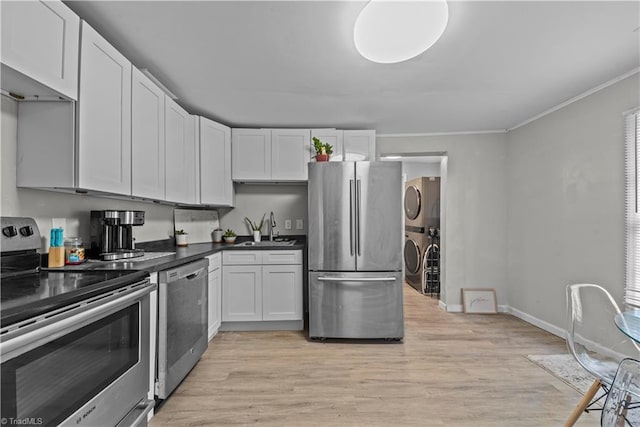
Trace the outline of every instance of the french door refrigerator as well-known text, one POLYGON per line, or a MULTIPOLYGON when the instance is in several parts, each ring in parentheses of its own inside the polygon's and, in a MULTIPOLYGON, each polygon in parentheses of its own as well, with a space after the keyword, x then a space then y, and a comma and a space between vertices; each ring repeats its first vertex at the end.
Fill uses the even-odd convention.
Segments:
POLYGON ((403 190, 401 162, 318 162, 309 164, 308 202, 309 216, 308 247, 309 285, 309 334, 311 339, 335 338, 402 339, 404 334, 402 284, 402 198, 403 190))

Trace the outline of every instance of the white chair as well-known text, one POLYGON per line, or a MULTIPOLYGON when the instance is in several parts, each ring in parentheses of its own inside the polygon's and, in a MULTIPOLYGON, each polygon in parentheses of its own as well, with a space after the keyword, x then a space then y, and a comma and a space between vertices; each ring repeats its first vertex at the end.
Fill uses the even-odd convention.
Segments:
POLYGON ((619 331, 615 325, 614 320, 615 315, 620 313, 620 309, 611 295, 601 286, 593 284, 573 284, 566 287, 568 324, 566 341, 570 352, 581 366, 596 378, 594 382, 565 423, 565 427, 573 426, 582 413, 589 410, 592 405, 606 396, 614 380, 619 363, 626 357, 640 357, 640 350, 635 343, 619 331), (594 399, 599 389, 603 391, 602 395, 594 399))
POLYGON ((635 410, 639 409, 640 391, 640 361, 633 359, 624 359, 619 366, 601 414, 601 427, 623 427, 626 425, 632 426, 630 419, 638 418, 635 410))

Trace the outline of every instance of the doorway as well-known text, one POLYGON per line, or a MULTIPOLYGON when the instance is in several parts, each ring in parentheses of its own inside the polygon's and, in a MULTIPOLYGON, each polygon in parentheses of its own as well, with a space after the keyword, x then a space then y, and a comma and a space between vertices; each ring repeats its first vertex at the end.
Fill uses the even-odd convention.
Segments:
MULTIPOLYGON (((403 182, 418 180, 422 177, 438 177, 440 182, 439 229, 437 233, 438 255, 438 261, 437 270, 439 282, 439 293, 438 297, 440 306, 444 307, 447 289, 446 283, 446 250, 447 246, 446 237, 446 222, 447 172, 448 156, 446 152, 438 152, 434 153, 380 153, 380 161, 401 161, 403 166, 403 182)), ((419 242, 413 245, 413 241, 405 242, 404 247, 408 247, 409 259, 412 253, 411 248, 414 248, 415 256, 421 257, 425 267, 433 267, 433 263, 429 265, 424 262, 427 247, 433 250, 433 246, 428 246, 434 243, 433 236, 428 237, 428 226, 424 230, 424 234, 420 235, 420 229, 409 226, 405 235, 405 239, 415 239, 419 242), (419 246, 423 250, 418 250, 419 246)), ((403 275, 407 278, 407 263, 403 261, 403 275)), ((412 221, 407 221, 406 215, 402 214, 406 225, 412 221)), ((433 276, 427 276, 427 280, 433 280, 433 276)), ((430 273, 437 271, 429 268, 430 273)), ((409 284, 415 287, 419 287, 411 283, 409 284)), ((409 266, 412 270, 414 266, 409 266)), ((405 253, 402 258, 405 259, 405 253)))

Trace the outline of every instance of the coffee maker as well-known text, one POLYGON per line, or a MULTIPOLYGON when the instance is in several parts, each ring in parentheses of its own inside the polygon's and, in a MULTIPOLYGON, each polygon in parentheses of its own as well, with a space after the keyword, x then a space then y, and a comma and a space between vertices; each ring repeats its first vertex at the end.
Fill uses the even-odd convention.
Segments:
POLYGON ((104 260, 114 260, 138 257, 144 255, 144 251, 140 249, 135 249, 132 228, 134 226, 140 226, 144 224, 145 211, 134 211, 104 210, 102 211, 91 211, 91 219, 90 223, 91 229, 89 257, 104 260))

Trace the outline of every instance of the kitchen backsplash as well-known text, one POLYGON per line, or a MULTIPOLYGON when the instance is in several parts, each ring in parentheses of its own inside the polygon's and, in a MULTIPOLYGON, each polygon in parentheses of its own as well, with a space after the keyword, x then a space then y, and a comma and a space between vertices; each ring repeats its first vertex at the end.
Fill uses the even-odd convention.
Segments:
POLYGON ((276 223, 274 231, 282 235, 294 235, 307 234, 307 186, 298 184, 235 184, 235 209, 219 209, 220 217, 220 225, 224 230, 231 228, 239 235, 250 235, 251 231, 243 218, 248 217, 253 221, 259 221, 265 213, 265 224, 262 230, 264 235, 268 235, 269 231, 268 225, 269 215, 272 210, 274 214, 276 223), (291 229, 285 229, 285 223, 287 219, 291 219, 291 229), (297 219, 302 220, 302 229, 296 229, 296 223, 297 219))

